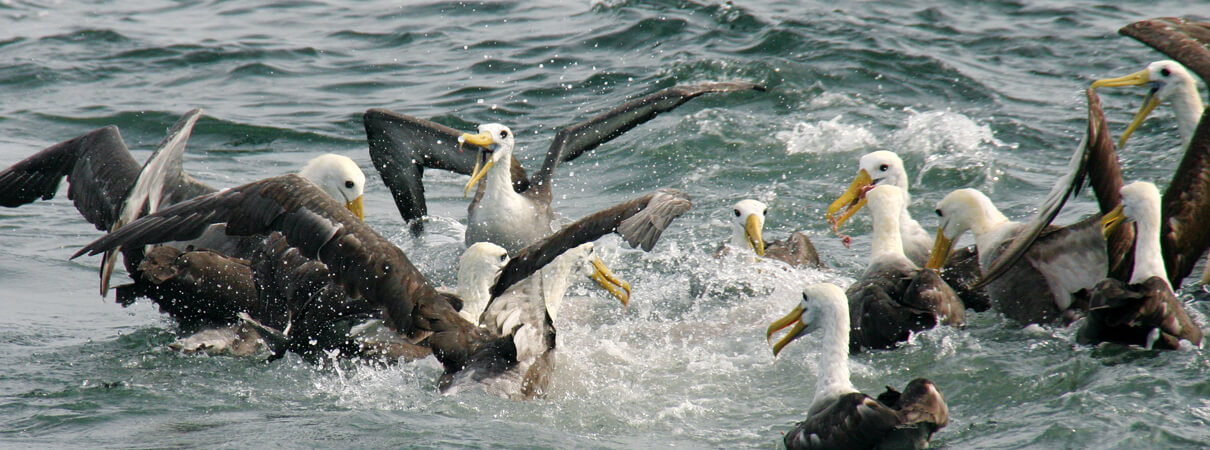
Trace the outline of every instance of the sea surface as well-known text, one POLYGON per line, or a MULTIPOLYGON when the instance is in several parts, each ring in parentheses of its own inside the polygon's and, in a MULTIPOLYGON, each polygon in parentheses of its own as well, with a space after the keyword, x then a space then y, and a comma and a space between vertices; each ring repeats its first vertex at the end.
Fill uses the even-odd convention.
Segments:
MULTIPOLYGON (((367 108, 386 108, 470 131, 479 123, 504 122, 518 134, 518 157, 533 171, 556 130, 639 96, 678 84, 731 80, 758 81, 769 91, 703 96, 563 166, 554 178, 555 209, 569 220, 660 187, 688 190, 696 204, 649 254, 627 248, 614 236, 597 244, 609 265, 635 288, 628 310, 584 283, 573 289, 557 321, 559 357, 548 398, 522 403, 476 393, 444 397, 436 391, 439 364, 432 360, 386 367, 359 363, 313 365, 293 356, 279 360, 174 354, 175 324, 147 300, 126 308, 97 295, 97 258, 66 259, 100 234, 77 213, 66 195, 0 213, 0 447, 326 447, 773 448, 806 412, 817 372, 818 336, 799 340, 774 360, 762 332, 797 302, 802 285, 819 282, 851 283, 868 258, 870 218, 863 211, 846 228, 854 243, 846 249, 823 221, 824 209, 852 180, 860 154, 889 149, 901 154, 913 179, 910 209, 931 232, 933 204, 954 188, 983 189, 1012 219, 1032 216, 1085 129, 1083 90, 1093 79, 1132 73, 1162 55, 1115 32, 1132 21, 1175 14, 1210 18, 1210 3, 1190 0, 915 2, 537 0, 512 2, 130 1, 0 0, 0 167, 103 125, 117 125, 138 160, 145 159, 177 118, 191 108, 204 107, 184 160, 190 174, 217 187, 296 171, 308 159, 328 151, 350 156, 368 173, 367 222, 402 247, 437 284, 452 284, 465 222, 464 176, 430 169, 425 178, 431 218, 426 234, 412 238, 369 159, 361 116, 367 108), (795 270, 776 263, 710 256, 727 235, 731 204, 746 197, 769 203, 767 238, 807 231, 830 268, 795 270)), ((952 420, 932 441, 941 448, 1161 448, 1210 446, 1210 360, 1205 349, 1160 353, 1113 346, 1091 348, 1074 344, 1075 327, 1023 327, 991 312, 971 314, 965 329, 943 327, 914 335, 902 348, 853 357, 853 383, 870 394, 923 375, 935 381, 948 400, 952 420)), ((1122 154, 1127 179, 1166 185, 1181 155, 1171 110, 1161 106, 1122 154)), ((1143 89, 1114 89, 1101 93, 1116 135, 1142 101, 1143 89)), ((1210 295, 1189 284, 1179 292, 1196 321, 1210 326, 1210 295)), ((1081 195, 1057 221, 1064 224, 1096 211, 1090 195, 1081 195)))

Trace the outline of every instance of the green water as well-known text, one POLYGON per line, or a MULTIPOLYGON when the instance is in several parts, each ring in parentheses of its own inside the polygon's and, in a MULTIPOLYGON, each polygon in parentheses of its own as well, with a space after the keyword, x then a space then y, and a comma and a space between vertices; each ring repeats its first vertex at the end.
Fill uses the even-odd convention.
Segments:
MULTIPOLYGON (((0 0, 0 165, 7 166, 41 149, 105 124, 115 124, 141 160, 182 112, 205 107, 186 154, 186 170, 212 185, 227 186, 291 171, 321 152, 348 154, 368 172, 367 221, 402 247, 425 273, 449 285, 462 244, 465 177, 430 170, 425 176, 432 224, 420 239, 410 238, 368 157, 360 113, 371 107, 387 108, 468 130, 480 122, 503 122, 513 127, 525 166, 536 168, 554 130, 635 97, 680 83, 744 79, 766 84, 769 92, 703 96, 562 167, 555 180, 555 209, 570 219, 660 186, 684 189, 694 197, 695 209, 675 223, 651 255, 625 248, 612 236, 598 245, 613 269, 635 287, 629 311, 588 288, 575 288, 558 321, 560 355, 550 397, 519 403, 478 394, 441 396, 434 385, 441 368, 432 360, 387 369, 349 364, 319 368, 292 357, 267 365, 253 359, 178 355, 166 349, 176 328, 147 301, 126 309, 96 296, 96 259, 66 260, 72 252, 100 235, 76 213, 66 196, 0 213, 0 447, 686 447, 777 447, 784 432, 805 415, 816 373, 814 338, 800 340, 774 361, 762 334, 765 326, 796 303, 801 285, 823 281, 848 284, 867 260, 869 219, 862 213, 851 222, 852 250, 829 233, 821 212, 850 181, 859 155, 879 148, 899 152, 913 177, 912 211, 932 230, 931 206, 952 188, 979 187, 1014 219, 1033 214, 1083 132, 1083 88, 1095 78, 1128 74, 1161 55, 1115 33, 1118 27, 1142 18, 1191 14, 1210 17, 1204 1, 899 3, 613 1, 459 2, 69 2, 0 0), (791 271, 770 262, 752 265, 709 257, 726 235, 730 205, 747 196, 769 203, 768 238, 806 229, 832 269, 791 271)), ((854 384, 868 393, 924 375, 934 380, 949 400, 952 419, 933 445, 954 448, 1210 447, 1210 361, 1201 350, 1165 353, 1075 346, 1075 328, 1023 329, 994 313, 976 313, 965 329, 940 328, 916 335, 904 348, 854 358, 854 384)), ((1170 111, 1161 107, 1122 156, 1127 178, 1166 184, 1181 155, 1170 111)), ((1120 130, 1143 98, 1139 90, 1113 90, 1102 94, 1112 122, 1120 130)), ((1181 290, 1195 320, 1207 325, 1207 295, 1192 285, 1181 290)), ((1067 222, 1096 210, 1089 198, 1080 198, 1058 220, 1067 222)))

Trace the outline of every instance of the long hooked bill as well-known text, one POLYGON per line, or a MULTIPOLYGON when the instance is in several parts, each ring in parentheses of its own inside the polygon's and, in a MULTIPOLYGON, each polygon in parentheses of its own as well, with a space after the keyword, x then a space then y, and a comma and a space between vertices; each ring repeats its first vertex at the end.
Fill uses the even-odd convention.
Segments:
POLYGON ((487 156, 490 153, 489 146, 494 142, 490 133, 483 133, 475 135, 467 133, 463 133, 459 138, 460 145, 465 142, 478 146, 480 149, 476 158, 476 164, 472 172, 471 177, 465 187, 464 197, 469 196, 469 194, 495 163, 487 156))
POLYGON ((592 263, 594 271, 590 278, 604 289, 617 298, 623 304, 624 308, 628 308, 629 301, 631 293, 631 287, 629 283, 622 280, 615 276, 603 262, 599 257, 594 257, 592 263))
POLYGON ((803 330, 807 327, 801 321, 801 317, 803 313, 803 309, 801 303, 783 317, 776 320, 767 328, 767 340, 771 340, 772 335, 778 331, 787 327, 793 324, 794 326, 782 339, 771 345, 775 358, 785 346, 802 335, 803 330))
POLYGON ((834 231, 838 231, 841 225, 865 205, 867 201, 865 194, 868 190, 868 187, 873 185, 872 178, 866 170, 861 169, 844 193, 829 206, 826 217, 828 221, 832 226, 834 231), (839 218, 834 216, 843 209, 845 209, 839 218))
POLYGON ((944 235, 943 228, 939 226, 935 240, 935 244, 924 267, 936 270, 940 270, 945 264, 952 250, 954 242, 944 235))
MULTIPOLYGON (((1148 92, 1144 100, 1142 105, 1127 128, 1123 133, 1118 142, 1118 147, 1122 149, 1127 140, 1146 118, 1160 103, 1159 99, 1155 94, 1158 89, 1153 86, 1148 92)), ((1097 80, 1092 85, 1093 88, 1108 87, 1116 87, 1139 86, 1146 85, 1151 82, 1148 70, 1142 70, 1126 76, 1115 78, 1097 80)))
POLYGON ((745 225, 745 236, 748 243, 758 256, 765 256, 765 244, 763 240, 762 231, 763 225, 756 213, 748 215, 745 225))
POLYGON ((356 216, 360 220, 364 221, 364 204, 363 195, 353 200, 345 203, 346 208, 356 216))
POLYGON ((1103 216, 1101 220, 1103 236, 1108 239, 1120 225, 1124 223, 1128 220, 1123 211, 1123 205, 1120 204, 1103 216))

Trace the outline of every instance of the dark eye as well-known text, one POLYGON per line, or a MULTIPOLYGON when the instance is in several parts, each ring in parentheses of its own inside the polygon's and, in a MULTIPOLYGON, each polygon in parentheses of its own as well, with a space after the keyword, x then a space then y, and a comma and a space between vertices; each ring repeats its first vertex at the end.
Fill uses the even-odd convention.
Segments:
POLYGON ((768 209, 766 208, 762 211, 762 215, 768 216, 767 215, 768 209))
POLYGON ((1162 68, 1160 72, 1163 77, 1167 77, 1170 76, 1171 72, 1168 68, 1162 68))
POLYGON ((885 172, 889 169, 889 165, 885 164, 882 164, 879 168, 880 171, 885 172))
POLYGON ((737 209, 735 209, 734 212, 735 216, 738 217, 741 215, 740 211, 737 209))
POLYGON ((942 217, 943 215, 941 210, 940 209, 936 209, 935 212, 937 216, 942 217))
POLYGON ((501 262, 505 261, 508 257, 508 255, 506 254, 502 254, 499 259, 501 262))
POLYGON ((345 182, 346 189, 347 188, 353 188, 355 185, 354 181, 349 180, 345 182))
POLYGON ((499 134, 500 138, 507 138, 509 133, 508 132, 507 130, 501 130, 499 134))

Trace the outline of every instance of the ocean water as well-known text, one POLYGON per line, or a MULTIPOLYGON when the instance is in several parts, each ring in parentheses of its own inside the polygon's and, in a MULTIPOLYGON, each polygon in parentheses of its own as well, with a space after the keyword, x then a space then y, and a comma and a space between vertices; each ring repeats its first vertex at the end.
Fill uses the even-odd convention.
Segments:
MULTIPOLYGON (((429 170, 425 179, 432 222, 424 236, 411 238, 369 159, 360 115, 368 108, 387 108, 469 131, 478 123, 503 122, 516 131, 523 164, 536 168, 554 131, 632 98, 677 84, 742 79, 768 85, 768 92, 702 96, 561 167, 555 179, 555 208, 569 220, 658 187, 688 190, 696 203, 650 254, 626 248, 613 236, 598 245, 615 272, 635 287, 629 310, 584 285, 574 289, 558 320, 560 354, 549 397, 522 403, 479 394, 442 396, 435 387, 440 365, 431 360, 389 367, 350 363, 316 366, 292 356, 266 365, 261 359, 181 355, 168 350, 176 325, 145 300, 126 309, 97 295, 96 258, 66 259, 101 234, 79 216, 65 195, 17 209, 0 209, 0 447, 325 447, 776 448, 784 431, 805 417, 817 370, 817 338, 801 339, 775 360, 762 334, 766 325, 797 303, 802 285, 823 281, 847 285, 864 267, 869 246, 869 215, 860 213, 846 230, 855 237, 850 250, 828 231, 822 211, 851 181, 859 155, 882 148, 900 153, 913 177, 911 211, 931 230, 931 206, 950 190, 971 186, 985 191, 1013 219, 1033 214, 1084 131, 1083 89, 1095 78, 1130 74, 1161 55, 1115 32, 1136 19, 1178 15, 1210 16, 1210 4, 1181 0, 1142 1, 832 2, 715 1, 329 2, 0 0, 0 165, 7 166, 49 145, 104 125, 117 125, 138 159, 144 159, 179 115, 196 106, 206 110, 191 139, 185 163, 191 175, 220 187, 291 172, 311 157, 330 151, 350 156, 368 172, 367 221, 410 254, 420 269, 440 283, 451 284, 465 221, 464 176, 429 170), (726 236, 731 203, 753 197, 770 204, 767 238, 807 230, 830 269, 796 271, 775 263, 709 256, 726 236)), ((1022 327, 990 312, 972 314, 965 329, 941 328, 919 333, 899 349, 854 357, 853 382, 868 393, 924 375, 934 380, 948 399, 952 422, 934 437, 934 446, 954 448, 1157 448, 1210 446, 1210 362, 1203 350, 1162 353, 1074 344, 1075 327, 1022 327)), ((1166 184, 1181 155, 1170 110, 1161 107, 1122 155, 1127 178, 1166 184)), ((1111 123, 1119 133, 1143 98, 1140 89, 1102 92, 1111 123)), ((1191 284, 1180 291, 1195 321, 1207 325, 1209 295, 1191 284)), ((1074 200, 1057 222, 1066 223, 1096 210, 1089 196, 1074 200)))

